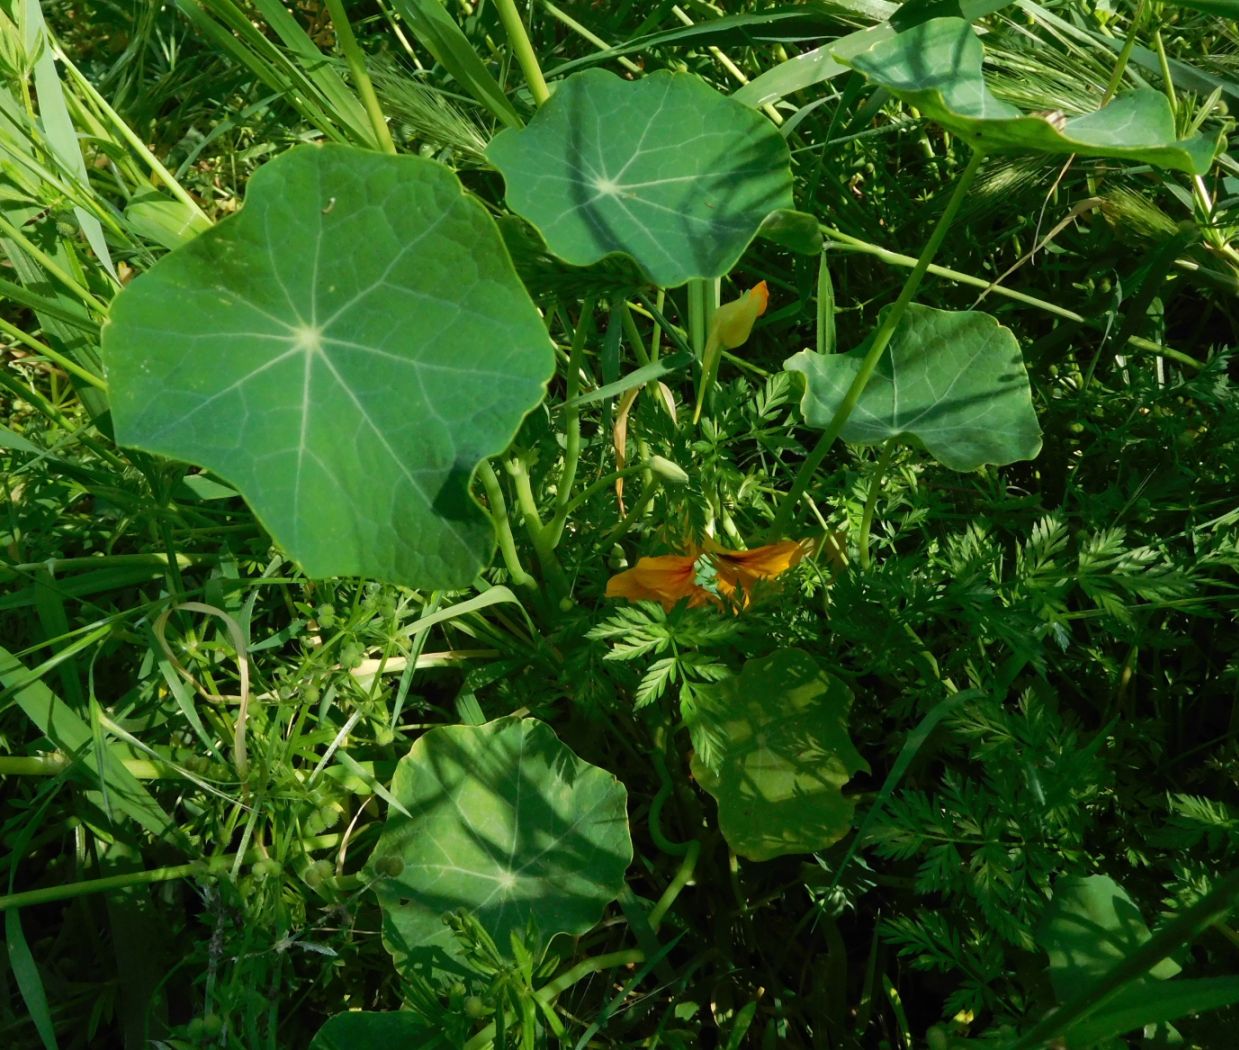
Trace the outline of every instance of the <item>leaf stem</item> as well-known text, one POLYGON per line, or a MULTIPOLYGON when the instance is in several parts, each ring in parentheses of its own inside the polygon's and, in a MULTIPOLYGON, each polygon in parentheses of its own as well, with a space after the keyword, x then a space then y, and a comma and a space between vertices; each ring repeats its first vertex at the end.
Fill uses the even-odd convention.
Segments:
POLYGON ((489 461, 483 461, 478 468, 478 477, 486 493, 490 506, 491 516, 495 526, 499 548, 505 564, 515 584, 525 588, 536 588, 536 581, 523 567, 516 549, 505 499, 498 479, 489 461))
POLYGON ((377 145, 384 152, 394 156, 397 152, 386 119, 365 66, 364 56, 357 42, 341 0, 325 0, 335 32, 337 42, 343 52, 353 77, 354 83, 369 118, 377 145))
POLYGON ((822 436, 800 467, 792 487, 779 504, 769 532, 769 543, 782 538, 794 510, 853 411, 949 230, 985 158, 984 152, 976 151, 971 156, 940 218, 894 304, 884 315, 858 372, 822 436))
POLYGON ((540 107, 549 99, 550 94, 535 53, 519 13, 516 8, 514 0, 496 0, 496 8, 510 44, 524 75, 536 105, 540 107))
POLYGON ((518 505, 521 511, 526 531, 533 546, 545 579, 553 588, 557 599, 568 593, 566 577, 550 542, 550 528, 542 522, 532 490, 530 475, 524 461, 519 456, 513 456, 506 462, 506 468, 514 483, 518 505))
MULTIPOLYGON (((1037 308, 1066 320, 1095 327, 1101 327, 1096 321, 1053 303, 964 272, 932 264, 927 270, 930 274, 976 288, 1037 308)), ((912 269, 918 261, 913 257, 890 250, 822 225, 822 234, 829 238, 829 247, 835 250, 869 255, 893 266, 912 269)), ((1130 340, 1130 345, 1144 351, 1160 355, 1197 370, 1204 368, 1203 363, 1182 352, 1147 339, 1133 336, 1130 340)))
POLYGON ((0 317, 0 330, 7 334, 12 338, 24 344, 35 353, 53 363, 92 386, 106 392, 107 384, 103 378, 79 365, 70 358, 60 353, 11 324, 6 320, 0 317))
POLYGON ((861 569, 866 571, 870 566, 869 543, 871 525, 878 496, 898 439, 892 436, 886 440, 874 472, 870 480, 870 486, 862 514, 858 539, 858 557, 861 569))
POLYGON ((604 547, 615 543, 624 537, 636 521, 644 512, 661 486, 658 476, 654 474, 646 485, 638 499, 619 523, 602 538, 599 545, 604 547))
POLYGON ((16 241, 21 250, 27 253, 44 268, 47 272, 75 294, 86 307, 101 315, 106 314, 107 308, 105 304, 65 270, 45 252, 36 246, 26 234, 4 217, 0 215, 0 230, 16 241))
POLYGON ((554 549, 561 539, 568 514, 572 489, 578 468, 581 444, 580 409, 574 402, 579 392, 582 353, 591 328, 595 302, 592 298, 584 300, 572 341, 567 369, 564 415, 565 423, 564 440, 565 444, 564 461, 557 489, 555 512, 547 528, 549 546, 554 549))

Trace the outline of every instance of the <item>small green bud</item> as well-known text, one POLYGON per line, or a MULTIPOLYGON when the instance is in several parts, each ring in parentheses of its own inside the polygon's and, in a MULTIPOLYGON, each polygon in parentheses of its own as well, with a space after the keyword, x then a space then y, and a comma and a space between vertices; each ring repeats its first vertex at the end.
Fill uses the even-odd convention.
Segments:
POLYGON ((478 996, 474 995, 466 998, 463 1005, 464 1012, 469 1018, 478 1019, 484 1017, 488 1012, 485 1002, 478 996))
POLYGON ((681 467, 669 460, 659 455, 652 455, 648 461, 648 465, 651 469, 661 480, 670 485, 677 486, 683 486, 689 483, 689 475, 681 467))
POLYGON ((320 859, 308 866, 303 874, 303 881, 312 889, 319 889, 325 881, 333 876, 334 868, 331 862, 325 859, 320 859))
POLYGON ((263 858, 254 863, 251 870, 254 877, 260 880, 264 880, 269 877, 277 875, 281 872, 281 866, 278 862, 271 858, 263 858))

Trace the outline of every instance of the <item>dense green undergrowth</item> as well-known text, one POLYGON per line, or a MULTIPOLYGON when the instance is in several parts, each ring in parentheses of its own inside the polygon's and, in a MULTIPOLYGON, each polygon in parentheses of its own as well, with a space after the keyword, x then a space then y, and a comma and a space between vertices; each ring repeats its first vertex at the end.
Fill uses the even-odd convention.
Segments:
POLYGON ((192 1, 82 4, 0 2, 0 769, 7 967, 0 983, 0 1044, 18 1047, 1089 1047, 1229 1047, 1239 998, 1239 936, 1230 917, 1239 844, 1239 395, 1234 384, 1239 169, 1226 147, 1239 97, 1239 33, 1222 0, 799 4, 192 1))

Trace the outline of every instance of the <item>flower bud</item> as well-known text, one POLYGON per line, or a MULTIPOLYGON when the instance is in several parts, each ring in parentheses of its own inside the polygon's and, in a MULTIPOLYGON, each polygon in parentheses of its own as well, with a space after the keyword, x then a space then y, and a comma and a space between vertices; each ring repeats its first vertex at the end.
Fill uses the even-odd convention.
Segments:
POLYGON ((651 470, 665 483, 675 486, 682 486, 687 485, 690 479, 686 471, 673 462, 659 455, 652 455, 647 463, 651 470))

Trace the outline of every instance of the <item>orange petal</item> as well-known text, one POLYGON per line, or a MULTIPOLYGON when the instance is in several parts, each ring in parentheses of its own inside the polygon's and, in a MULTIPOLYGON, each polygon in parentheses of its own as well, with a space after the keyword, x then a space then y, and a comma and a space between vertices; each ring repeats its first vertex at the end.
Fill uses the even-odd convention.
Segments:
POLYGON ((692 605, 699 605, 711 597, 695 583, 695 557, 683 555, 666 555, 640 558, 636 566, 611 577, 607 585, 606 596, 627 598, 631 600, 658 600, 667 610, 683 599, 687 597, 692 605))
POLYGON ((789 540, 740 552, 715 549, 711 555, 718 570, 719 578, 748 591, 757 580, 774 578, 796 565, 805 555, 807 548, 803 541, 789 540))

